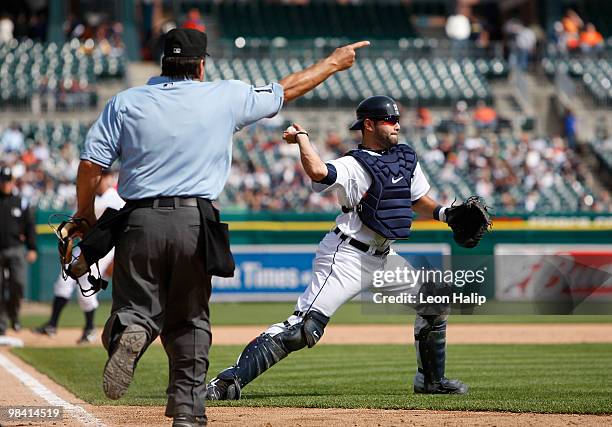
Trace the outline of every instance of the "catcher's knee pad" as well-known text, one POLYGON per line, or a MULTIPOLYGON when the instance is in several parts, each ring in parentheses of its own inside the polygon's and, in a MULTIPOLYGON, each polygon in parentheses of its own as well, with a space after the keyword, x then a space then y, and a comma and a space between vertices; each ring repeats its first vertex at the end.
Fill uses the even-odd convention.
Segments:
POLYGON ((416 340, 423 340, 427 338, 431 332, 437 333, 446 331, 448 315, 444 314, 438 315, 417 315, 415 319, 414 332, 416 340))
POLYGON ((274 339, 286 349, 288 353, 299 350, 307 346, 311 348, 320 340, 324 333, 324 329, 329 321, 329 317, 315 311, 310 311, 305 316, 302 322, 290 326, 284 331, 274 336, 274 339))

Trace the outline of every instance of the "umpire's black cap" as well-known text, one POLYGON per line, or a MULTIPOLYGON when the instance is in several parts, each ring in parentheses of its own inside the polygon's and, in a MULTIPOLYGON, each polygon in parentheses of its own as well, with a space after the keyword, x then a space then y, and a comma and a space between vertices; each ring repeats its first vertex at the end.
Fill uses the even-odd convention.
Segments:
POLYGON ((0 182, 4 182, 11 181, 12 179, 12 171, 10 167, 0 167, 0 182))
POLYGON ((164 41, 164 56, 169 57, 203 57, 207 55, 207 37, 206 33, 194 29, 176 28, 166 33, 164 41))
POLYGON ((399 109, 395 101, 391 98, 387 96, 372 96, 362 101, 358 106, 356 112, 356 119, 349 128, 351 130, 357 130, 362 129, 363 122, 366 118, 373 119, 383 119, 390 116, 399 116, 399 109))

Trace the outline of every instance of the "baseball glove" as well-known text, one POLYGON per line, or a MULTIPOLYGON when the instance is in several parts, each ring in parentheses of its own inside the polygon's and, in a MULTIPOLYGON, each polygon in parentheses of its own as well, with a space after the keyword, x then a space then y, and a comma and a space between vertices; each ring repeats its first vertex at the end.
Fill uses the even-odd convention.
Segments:
POLYGON ((453 237, 457 244, 466 248, 471 248, 475 247, 490 228, 492 224, 491 217, 488 211, 488 208, 480 198, 476 196, 471 196, 462 204, 447 208, 445 212, 447 223, 453 231, 453 237))

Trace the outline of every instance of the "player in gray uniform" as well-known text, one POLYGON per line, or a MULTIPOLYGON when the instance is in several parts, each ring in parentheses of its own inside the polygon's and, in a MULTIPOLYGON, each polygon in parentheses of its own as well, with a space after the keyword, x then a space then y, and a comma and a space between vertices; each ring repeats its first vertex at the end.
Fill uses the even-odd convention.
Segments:
MULTIPOLYGON (((235 365, 224 370, 207 384, 207 398, 213 400, 232 400, 240 398, 242 388, 290 353, 308 346, 312 347, 319 341, 330 318, 340 306, 371 286, 374 272, 378 270, 394 271, 397 267, 413 269, 406 260, 396 254, 390 246, 394 240, 408 237, 413 213, 442 221, 446 220, 445 209, 426 195, 430 187, 418 163, 416 153, 408 145, 398 145, 399 121, 399 109, 393 99, 385 96, 373 96, 361 102, 357 110, 357 119, 350 129, 362 131, 362 144, 342 158, 326 163, 321 160, 309 141, 307 132, 298 125, 288 128, 283 137, 287 142, 299 145, 302 166, 313 181, 313 190, 318 191, 336 190, 344 212, 337 217, 335 229, 325 236, 318 247, 313 265, 312 282, 298 299, 294 312, 286 321, 272 325, 262 334, 249 343, 240 355, 235 365)), ((418 393, 441 394, 466 394, 469 387, 457 380, 450 380, 445 377, 446 330, 448 307, 431 307, 425 310, 421 307, 417 311, 414 329, 418 368, 414 381, 414 391, 418 393)), ((415 295, 424 290, 424 284, 389 282, 382 287, 389 292, 403 292, 415 295)))

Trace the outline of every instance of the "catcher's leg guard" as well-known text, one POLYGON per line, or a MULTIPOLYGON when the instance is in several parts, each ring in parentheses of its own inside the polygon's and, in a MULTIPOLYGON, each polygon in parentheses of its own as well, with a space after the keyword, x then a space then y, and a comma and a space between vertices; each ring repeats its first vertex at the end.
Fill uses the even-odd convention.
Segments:
POLYGON ((468 389, 467 385, 457 380, 449 380, 444 376, 445 371, 446 335, 447 315, 437 315, 425 316, 417 315, 415 322, 415 344, 417 357, 418 369, 414 379, 414 393, 442 394, 463 394, 467 393, 468 389))
POLYGON ((311 348, 319 341, 330 318, 316 311, 310 311, 301 322, 291 325, 287 321, 283 331, 273 336, 267 333, 263 333, 248 344, 240 355, 235 365, 223 371, 210 381, 207 387, 207 400, 236 400, 240 399, 242 388, 285 357, 290 353, 301 349, 307 346, 311 348))

